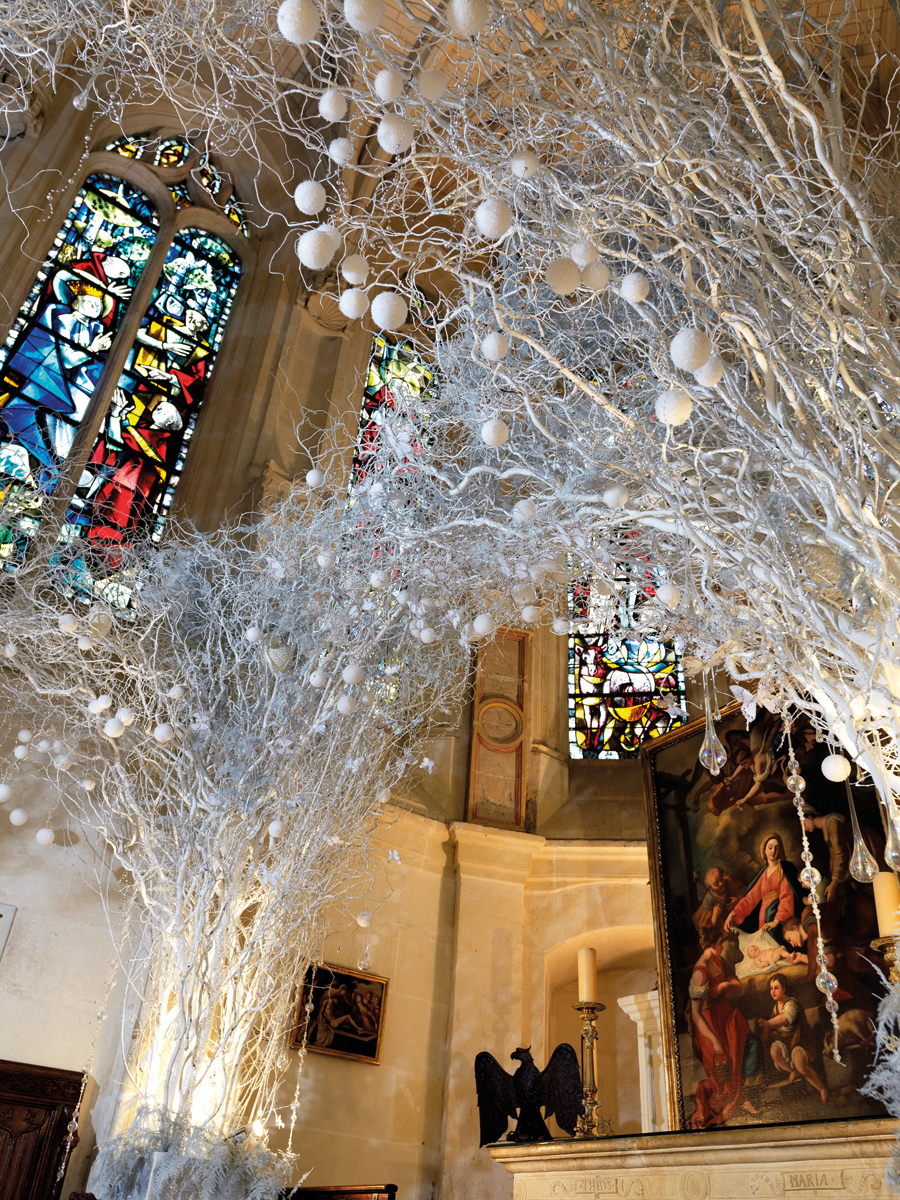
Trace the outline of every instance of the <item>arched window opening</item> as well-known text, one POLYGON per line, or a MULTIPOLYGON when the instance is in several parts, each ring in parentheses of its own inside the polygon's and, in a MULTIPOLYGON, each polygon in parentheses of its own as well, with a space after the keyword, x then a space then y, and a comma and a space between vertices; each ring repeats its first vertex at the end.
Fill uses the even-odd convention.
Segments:
POLYGON ((129 577, 127 549, 140 539, 161 537, 241 277, 241 257, 225 239, 201 224, 204 207, 220 212, 247 235, 243 215, 227 178, 183 138, 144 134, 117 139, 104 149, 158 168, 178 210, 192 208, 200 219, 184 228, 163 229, 153 201, 128 179, 98 172, 85 179, 9 334, 0 359, 0 496, 6 500, 7 524, 0 532, 0 561, 12 570, 28 550, 62 477, 73 480, 60 533, 73 590, 87 599, 101 597, 118 606, 127 606, 135 581, 129 577), (160 236, 168 242, 164 262, 117 380, 104 372, 142 272, 160 236), (90 448, 76 438, 82 423, 93 432, 100 420, 99 432, 90 448), (217 189, 190 184, 200 169, 208 169, 217 189))
POLYGON ((640 577, 633 567, 623 568, 616 580, 616 594, 610 594, 590 578, 572 588, 571 613, 577 629, 569 636, 569 740, 570 758, 613 759, 638 756, 643 743, 681 725, 686 718, 684 680, 678 650, 674 643, 661 640, 645 627, 641 611, 647 596, 655 591, 653 579, 640 577))

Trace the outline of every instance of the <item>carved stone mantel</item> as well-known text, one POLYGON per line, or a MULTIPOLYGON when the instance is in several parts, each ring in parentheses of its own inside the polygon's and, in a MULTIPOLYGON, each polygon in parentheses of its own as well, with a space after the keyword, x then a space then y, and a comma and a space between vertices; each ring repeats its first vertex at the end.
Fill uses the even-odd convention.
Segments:
POLYGON ((790 1197, 796 1200, 841 1200, 845 1197, 892 1197, 885 1178, 886 1163, 896 1143, 897 1122, 886 1119, 836 1121, 776 1127, 751 1127, 603 1139, 589 1143, 568 1139, 528 1145, 502 1143, 489 1147, 491 1155, 514 1175, 514 1200, 593 1200, 597 1197, 615 1196, 636 1200, 767 1200, 772 1197, 790 1197))

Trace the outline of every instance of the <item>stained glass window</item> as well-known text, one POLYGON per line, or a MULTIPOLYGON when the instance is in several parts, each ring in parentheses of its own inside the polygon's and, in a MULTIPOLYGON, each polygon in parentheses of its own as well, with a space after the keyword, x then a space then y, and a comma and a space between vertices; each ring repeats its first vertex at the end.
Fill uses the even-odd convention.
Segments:
MULTIPOLYGON (((197 226, 180 229, 172 236, 161 271, 117 381, 102 374, 135 287, 159 233, 159 218, 149 198, 129 181, 95 173, 86 179, 10 332, 0 362, 0 497, 6 500, 7 526, 0 530, 0 558, 11 569, 27 551, 71 453, 77 464, 66 486, 67 507, 60 535, 60 557, 70 565, 69 580, 75 591, 126 606, 134 583, 127 576, 127 549, 139 538, 159 539, 171 505, 240 278, 240 257, 225 240, 197 226), (84 419, 100 431, 92 448, 75 438, 84 419)), ((180 138, 158 144, 143 136, 119 140, 106 147, 134 159, 145 153, 170 166, 182 165, 191 148, 180 138)), ((177 206, 187 208, 193 201, 183 181, 169 184, 177 206)))
POLYGON ((410 465, 407 474, 394 472, 393 481, 395 487, 411 480, 415 473, 414 458, 422 445, 424 412, 423 403, 434 394, 434 374, 408 342, 393 343, 377 334, 373 341, 363 399, 356 450, 352 472, 353 491, 364 491, 377 482, 378 460, 387 447, 398 461, 410 465))
POLYGON ((234 251, 221 239, 200 229, 186 228, 176 234, 169 249, 162 273, 114 392, 113 400, 66 517, 63 537, 80 539, 77 561, 80 589, 99 593, 119 604, 127 601, 131 583, 121 577, 122 551, 141 535, 159 539, 182 468, 240 277, 240 262, 234 251))
POLYGON ((572 589, 572 613, 578 627, 569 640, 569 708, 570 756, 574 758, 617 758, 638 756, 643 742, 679 726, 685 718, 683 676, 676 647, 642 628, 641 609, 648 592, 653 592, 652 581, 639 577, 632 571, 623 571, 617 580, 616 595, 600 595, 597 585, 588 579, 572 589))
POLYGON ((131 295, 158 233, 157 214, 148 198, 130 182, 96 173, 81 187, 26 300, 16 318, 3 349, 0 388, 0 494, 19 511, 16 523, 0 531, 0 559, 17 560, 36 531, 45 501, 54 490, 80 424, 87 411, 131 295))

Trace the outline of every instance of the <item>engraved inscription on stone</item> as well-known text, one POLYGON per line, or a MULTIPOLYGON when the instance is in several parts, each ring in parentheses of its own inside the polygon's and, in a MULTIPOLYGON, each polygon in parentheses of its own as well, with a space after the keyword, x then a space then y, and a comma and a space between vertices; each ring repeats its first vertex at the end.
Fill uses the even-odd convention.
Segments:
POLYGON ((797 1171, 785 1171, 783 1174, 785 1194, 803 1192, 817 1194, 827 1191, 845 1191, 844 1185, 843 1172, 839 1170, 801 1170, 797 1171))

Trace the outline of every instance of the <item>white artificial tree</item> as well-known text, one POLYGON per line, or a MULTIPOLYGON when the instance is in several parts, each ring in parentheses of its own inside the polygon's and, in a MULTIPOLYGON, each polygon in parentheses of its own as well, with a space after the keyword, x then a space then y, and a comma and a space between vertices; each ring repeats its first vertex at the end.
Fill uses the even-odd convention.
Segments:
MULTIPOLYGON (((388 545, 407 597, 371 615, 367 636, 403 655, 433 653, 423 630, 454 651, 503 620, 568 628, 565 584, 588 573, 612 590, 624 565, 654 584, 646 619, 686 642, 691 670, 717 662, 776 709, 790 702, 873 777, 887 814, 891 865, 900 866, 897 748, 900 743, 897 482, 898 311, 895 63, 857 14, 851 46, 849 4, 828 23, 770 0, 666 5, 451 0, 447 3, 287 0, 278 7, 154 0, 137 10, 114 3, 79 7, 57 0, 39 5, 11 2, 2 16, 10 125, 27 106, 30 88, 65 78, 77 85, 77 104, 117 119, 131 100, 165 96, 214 149, 249 151, 274 134, 322 164, 315 179, 296 172, 297 252, 311 282, 336 292, 344 316, 411 335, 438 370, 439 401, 402 398, 386 417, 370 485, 350 510, 373 548, 388 545)), ((311 664, 332 633, 310 620, 303 653, 311 664)), ((273 755, 248 742, 233 759, 270 771, 273 755)), ((335 491, 315 517, 340 528, 346 497, 335 491)), ((309 554, 312 525, 290 520, 299 555, 309 554)), ((202 765, 193 751, 181 793, 195 796, 202 765)), ((147 775, 167 782, 172 751, 159 750, 147 775)), ((174 641, 169 674, 195 643, 174 641)), ((241 619, 268 634, 268 618, 241 609, 241 619)), ((333 535, 342 556, 359 554, 358 545, 333 535)), ((418 703, 414 690, 403 694, 407 722, 418 703)), ((379 722, 353 715, 360 737, 379 722)))

